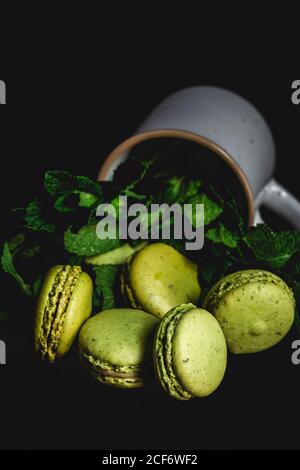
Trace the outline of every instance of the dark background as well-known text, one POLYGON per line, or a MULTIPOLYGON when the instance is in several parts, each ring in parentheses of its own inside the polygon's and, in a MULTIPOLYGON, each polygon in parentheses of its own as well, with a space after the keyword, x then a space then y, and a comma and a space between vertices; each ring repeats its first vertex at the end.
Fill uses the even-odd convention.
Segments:
MULTIPOLYGON (((259 63, 255 61, 255 55, 248 51, 243 62, 237 50, 235 55, 217 48, 212 55, 203 55, 201 46, 195 51, 183 47, 179 49, 129 46, 121 41, 107 49, 108 36, 85 47, 72 42, 33 53, 31 48, 20 45, 2 65, 0 78, 7 82, 7 106, 0 108, 2 121, 0 133, 1 173, 1 211, 20 205, 35 195, 45 169, 67 169, 72 172, 95 177, 104 158, 117 144, 130 135, 145 116, 162 98, 183 87, 204 84, 219 85, 237 92, 252 101, 268 120, 274 134, 278 150, 277 179, 300 198, 297 166, 299 157, 298 128, 300 108, 291 104, 291 82, 299 77, 288 73, 278 73, 278 62, 270 60, 271 48, 263 52, 259 63)), ((32 314, 25 309, 12 314, 0 338, 7 340, 7 366, 0 366, 0 396, 1 402, 0 449, 297 449, 299 445, 298 421, 300 417, 300 368, 291 364, 291 341, 300 336, 294 329, 281 344, 259 355, 230 356, 227 374, 220 388, 211 396, 203 400, 195 399, 182 403, 168 398, 157 389, 126 392, 103 387, 88 377, 78 363, 76 345, 66 359, 50 367, 39 363, 33 356, 31 338, 32 314)))

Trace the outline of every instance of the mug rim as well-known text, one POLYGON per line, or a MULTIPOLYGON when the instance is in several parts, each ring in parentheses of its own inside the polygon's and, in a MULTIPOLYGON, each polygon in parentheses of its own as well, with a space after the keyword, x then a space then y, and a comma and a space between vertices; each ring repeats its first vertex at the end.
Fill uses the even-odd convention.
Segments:
POLYGON ((168 137, 179 138, 195 142, 207 148, 223 159, 227 163, 237 176, 240 182, 245 194, 248 211, 248 223, 250 228, 253 224, 254 220, 254 197, 250 186, 245 174, 241 168, 233 159, 227 151, 209 139, 201 135, 189 131, 185 131, 174 129, 155 129, 157 130, 145 131, 136 134, 126 139, 116 146, 103 162, 98 174, 97 180, 101 181, 105 181, 112 165, 123 153, 129 150, 136 145, 146 140, 168 137))

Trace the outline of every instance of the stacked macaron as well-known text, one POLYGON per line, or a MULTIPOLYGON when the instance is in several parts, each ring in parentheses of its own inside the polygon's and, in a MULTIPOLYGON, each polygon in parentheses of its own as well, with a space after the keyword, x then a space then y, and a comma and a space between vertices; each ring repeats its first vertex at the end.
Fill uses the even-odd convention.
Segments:
POLYGON ((233 273, 222 279, 210 289, 202 303, 202 308, 196 307, 201 294, 197 266, 173 248, 160 242, 143 247, 126 260, 121 277, 121 288, 126 302, 130 304, 131 308, 116 308, 102 311, 89 319, 92 308, 92 282, 89 276, 76 266, 56 266, 50 270, 45 279, 39 298, 36 317, 35 340, 36 350, 50 361, 62 356, 68 351, 80 328, 79 342, 80 358, 86 369, 101 383, 127 389, 141 387, 150 383, 155 376, 163 389, 171 396, 180 400, 187 400, 193 397, 205 397, 217 389, 225 373, 227 361, 227 348, 233 353, 252 353, 264 350, 278 343, 287 333, 293 324, 295 307, 295 300, 292 292, 284 281, 273 273, 261 270, 246 270, 233 273))

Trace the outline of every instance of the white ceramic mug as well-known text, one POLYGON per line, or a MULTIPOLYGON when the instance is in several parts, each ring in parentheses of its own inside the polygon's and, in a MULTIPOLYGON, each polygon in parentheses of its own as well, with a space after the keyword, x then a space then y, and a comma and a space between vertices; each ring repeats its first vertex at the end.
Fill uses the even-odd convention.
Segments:
POLYGON ((116 147, 103 163, 98 176, 99 180, 112 180, 114 170, 127 156, 129 152, 135 145, 150 139, 165 138, 179 138, 195 142, 211 150, 228 164, 238 177, 246 196, 249 218, 249 226, 262 221, 259 210, 261 205, 267 206, 286 219, 298 229, 300 229, 300 202, 282 186, 272 178, 275 164, 275 147, 273 137, 267 124, 256 108, 243 98, 230 91, 216 87, 200 86, 183 89, 166 98, 152 111, 133 135, 116 147))

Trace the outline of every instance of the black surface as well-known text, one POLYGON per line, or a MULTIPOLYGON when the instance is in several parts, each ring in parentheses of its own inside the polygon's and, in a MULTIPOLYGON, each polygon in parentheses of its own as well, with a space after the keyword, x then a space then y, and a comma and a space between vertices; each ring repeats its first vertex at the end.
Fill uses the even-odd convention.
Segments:
MULTIPOLYGON (((106 388, 92 381, 81 368, 77 356, 76 344, 67 359, 50 367, 39 363, 32 355, 31 314, 26 309, 13 312, 5 329, 0 335, 7 343, 7 366, 0 366, 0 388, 1 406, 0 449, 286 449, 300 448, 297 426, 300 416, 300 368, 291 364, 291 341, 299 336, 295 330, 279 345, 264 353, 240 357, 230 356, 226 377, 220 388, 210 398, 180 403, 168 398, 157 389, 127 392, 106 388)), ((79 174, 96 176, 102 161, 114 146, 131 134, 143 117, 164 97, 176 90, 190 85, 207 84, 219 85, 234 90, 252 101, 268 120, 274 133, 278 150, 277 179, 300 197, 297 169, 300 107, 292 106, 290 98, 290 84, 294 76, 281 78, 265 65, 263 74, 259 64, 236 62, 230 76, 227 68, 219 68, 180 51, 176 54, 136 53, 133 49, 108 51, 103 43, 96 44, 92 50, 70 45, 32 56, 23 50, 9 62, 1 79, 6 79, 8 104, 5 113, 1 107, 3 121, 1 132, 1 205, 3 209, 20 204, 34 196, 46 168, 63 168, 79 174)))

